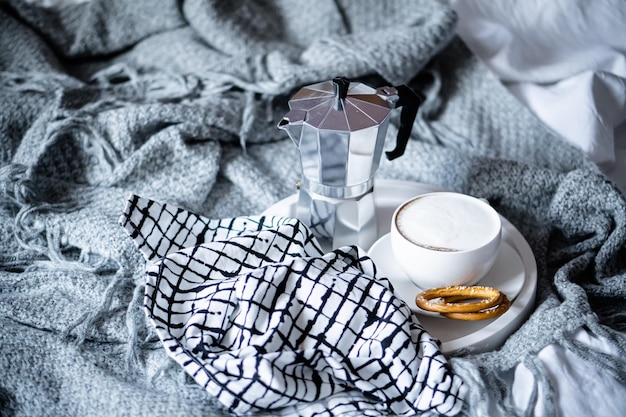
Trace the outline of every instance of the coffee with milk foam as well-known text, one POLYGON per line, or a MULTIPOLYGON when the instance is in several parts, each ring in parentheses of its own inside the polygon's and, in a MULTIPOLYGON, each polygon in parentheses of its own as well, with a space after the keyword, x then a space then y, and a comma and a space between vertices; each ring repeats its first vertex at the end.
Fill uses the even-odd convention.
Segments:
POLYGON ((441 251, 463 251, 482 246, 490 240, 498 230, 499 224, 490 211, 490 207, 478 200, 465 198, 461 195, 455 196, 449 194, 441 195, 434 194, 414 199, 407 203, 399 210, 396 220, 398 230, 405 238, 415 244, 429 249, 441 251))

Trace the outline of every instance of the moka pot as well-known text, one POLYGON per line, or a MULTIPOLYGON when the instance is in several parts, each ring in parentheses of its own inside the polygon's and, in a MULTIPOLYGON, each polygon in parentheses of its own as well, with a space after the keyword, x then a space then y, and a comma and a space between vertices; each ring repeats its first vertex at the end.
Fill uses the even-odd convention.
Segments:
POLYGON ((406 86, 373 88, 358 82, 350 82, 347 78, 338 77, 330 81, 322 82, 301 88, 289 101, 289 109, 277 126, 286 131, 299 150, 302 171, 296 217, 311 229, 315 236, 322 240, 328 240, 333 248, 348 245, 358 245, 366 250, 378 237, 376 213, 373 194, 375 173, 379 167, 384 148, 391 111, 397 107, 402 107, 401 121, 394 149, 385 153, 389 160, 395 159, 404 153, 421 98, 406 86))

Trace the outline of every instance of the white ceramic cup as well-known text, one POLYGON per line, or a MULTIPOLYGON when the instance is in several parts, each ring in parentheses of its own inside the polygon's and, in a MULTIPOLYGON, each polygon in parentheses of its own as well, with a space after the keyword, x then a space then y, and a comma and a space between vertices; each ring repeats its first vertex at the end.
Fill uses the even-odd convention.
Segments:
POLYGON ((413 198, 400 205, 393 213, 390 236, 391 246, 396 260, 413 283, 422 289, 426 289, 457 285, 473 285, 488 273, 497 258, 501 241, 501 220, 499 214, 485 201, 463 194, 452 192, 435 192, 421 195, 413 198))

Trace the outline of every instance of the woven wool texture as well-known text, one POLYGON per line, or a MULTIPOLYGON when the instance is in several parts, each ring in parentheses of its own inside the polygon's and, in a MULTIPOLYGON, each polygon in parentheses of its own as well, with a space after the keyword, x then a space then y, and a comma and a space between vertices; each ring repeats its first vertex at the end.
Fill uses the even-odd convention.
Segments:
MULTIPOLYGON (((530 397, 549 412, 555 408, 549 377, 538 363, 537 353, 554 342, 621 382, 625 380, 626 346, 615 330, 625 330, 622 306, 626 298, 626 204, 623 197, 581 152, 564 142, 521 106, 455 36, 455 13, 433 0, 393 1, 299 1, 99 0, 55 2, 53 8, 22 0, 5 0, 0 7, 0 312, 0 415, 163 416, 228 415, 227 409, 167 356, 159 336, 142 308, 146 289, 146 260, 118 221, 130 194, 169 204, 214 220, 255 215, 294 192, 300 173, 297 148, 276 126, 293 91, 303 85, 328 80, 340 75, 375 86, 407 83, 426 97, 404 157, 382 163, 377 177, 419 181, 484 198, 519 229, 531 246, 539 267, 536 310, 499 350, 478 354, 463 352, 447 359, 451 369, 469 389, 461 414, 478 417, 496 409, 509 416, 527 411, 513 401, 508 379, 514 368, 523 363, 534 376, 535 391, 545 395, 530 397), (571 332, 581 327, 610 341, 619 356, 607 356, 572 340, 571 332)), ((394 118, 387 134, 395 138, 398 123, 394 118)))

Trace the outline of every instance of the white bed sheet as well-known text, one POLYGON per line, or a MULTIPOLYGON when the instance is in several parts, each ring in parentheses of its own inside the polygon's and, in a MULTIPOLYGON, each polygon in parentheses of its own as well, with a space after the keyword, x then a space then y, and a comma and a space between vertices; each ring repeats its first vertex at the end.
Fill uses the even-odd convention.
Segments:
POLYGON ((626 3, 622 0, 605 0, 598 2, 583 0, 555 0, 551 1, 533 0, 508 1, 472 0, 446 0, 459 14, 458 32, 471 49, 502 81, 515 96, 556 132, 586 152, 605 174, 616 182, 626 195, 626 23, 626 3))

